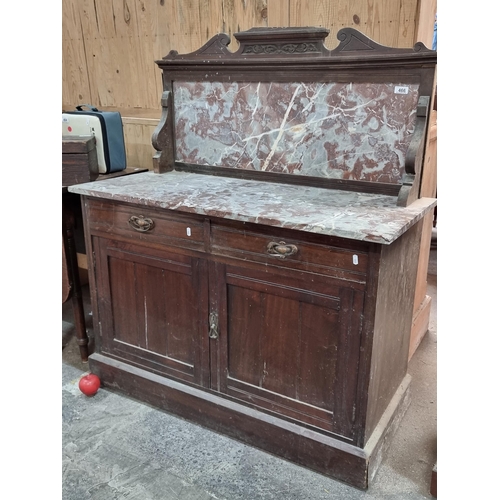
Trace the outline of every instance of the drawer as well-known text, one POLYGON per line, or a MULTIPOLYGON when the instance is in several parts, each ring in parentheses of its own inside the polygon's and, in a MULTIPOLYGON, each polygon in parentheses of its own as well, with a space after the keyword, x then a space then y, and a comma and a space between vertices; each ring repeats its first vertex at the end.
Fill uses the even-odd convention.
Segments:
POLYGON ((211 225, 211 249, 212 253, 283 266, 332 275, 343 274, 342 278, 359 280, 360 275, 365 275, 368 267, 368 251, 362 251, 358 248, 352 250, 331 245, 312 243, 299 238, 290 237, 288 232, 284 237, 278 230, 273 234, 260 234, 256 232, 219 225, 211 225))
POLYGON ((105 200, 87 199, 86 204, 90 232, 124 237, 134 241, 142 241, 148 243, 194 249, 204 249, 204 236, 203 219, 192 216, 177 214, 159 209, 105 200))

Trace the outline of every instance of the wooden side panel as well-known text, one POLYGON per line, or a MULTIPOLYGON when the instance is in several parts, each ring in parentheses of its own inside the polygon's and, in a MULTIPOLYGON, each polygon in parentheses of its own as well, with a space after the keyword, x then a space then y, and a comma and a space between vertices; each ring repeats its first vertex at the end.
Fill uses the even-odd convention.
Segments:
POLYGON ((418 261, 423 221, 422 219, 391 245, 382 247, 379 275, 373 338, 371 373, 369 380, 366 428, 365 437, 368 439, 407 372, 408 358, 418 261))

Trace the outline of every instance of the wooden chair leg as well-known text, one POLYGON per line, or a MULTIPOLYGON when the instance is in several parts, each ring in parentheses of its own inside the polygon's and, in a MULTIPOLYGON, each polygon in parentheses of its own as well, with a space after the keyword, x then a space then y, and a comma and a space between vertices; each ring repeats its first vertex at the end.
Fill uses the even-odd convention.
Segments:
POLYGON ((78 270, 77 256, 74 238, 73 228, 74 218, 70 209, 65 209, 63 203, 63 232, 67 261, 67 265, 71 282, 71 295, 75 324, 77 342, 79 346, 82 361, 87 362, 89 353, 88 348, 89 339, 87 334, 86 327, 82 293, 78 270))

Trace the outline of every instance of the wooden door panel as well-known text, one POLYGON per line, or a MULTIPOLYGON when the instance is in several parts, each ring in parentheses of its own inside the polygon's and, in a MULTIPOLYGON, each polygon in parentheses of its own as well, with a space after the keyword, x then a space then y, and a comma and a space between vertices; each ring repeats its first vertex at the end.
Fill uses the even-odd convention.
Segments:
POLYGON ((107 332, 103 337, 103 347, 105 351, 156 371, 204 385, 206 381, 202 380, 203 365, 201 352, 206 346, 203 337, 203 320, 206 316, 207 302, 206 291, 200 294, 200 283, 203 279, 198 260, 181 255, 166 253, 162 255, 151 251, 151 255, 145 255, 145 249, 110 240, 103 240, 97 264, 101 267, 104 275, 99 292, 101 302, 107 303, 110 314, 102 318, 103 327, 107 332))
POLYGON ((337 310, 319 306, 266 293, 249 290, 240 287, 228 286, 228 377, 280 395, 330 411, 333 407, 333 389, 339 331, 337 310))
MULTIPOLYGON (((262 306, 262 328, 259 337, 261 360, 259 368, 261 375, 261 388, 274 392, 290 398, 296 399, 296 393, 298 369, 297 361, 301 330, 299 320, 301 303, 299 301, 263 293, 261 302, 262 306)), ((231 330, 229 330, 229 337, 238 333, 231 330)))
MULTIPOLYGON (((168 288, 167 280, 173 272, 164 269, 137 263, 133 263, 134 269, 134 279, 135 295, 137 302, 135 310, 136 316, 139 321, 136 331, 138 346, 162 356, 169 357, 176 359, 167 348, 167 344, 169 336, 167 328, 167 318, 170 312, 168 309, 169 301, 165 293, 168 288)), ((116 323, 117 315, 114 310, 121 305, 113 301, 113 314, 116 323)), ((114 259, 110 259, 111 278, 113 277, 112 266, 114 259)), ((115 329, 115 336, 119 333, 115 329)))
POLYGON ((114 322, 114 339, 129 345, 135 346, 164 357, 190 364, 194 363, 194 334, 196 330, 196 318, 190 309, 195 302, 195 294, 191 282, 192 276, 160 268, 109 257, 109 263, 112 313, 114 322), (123 288, 124 279, 129 284, 123 288), (136 314, 129 314, 133 310, 136 314))
POLYGON ((298 279, 294 287, 289 280, 281 284, 279 275, 271 275, 267 269, 261 274, 251 271, 220 266, 220 274, 224 273, 225 287, 225 305, 219 309, 226 315, 225 330, 221 330, 219 346, 221 350, 221 391, 258 407, 282 414, 343 436, 351 441, 357 378, 357 361, 360 354, 355 349, 349 349, 344 336, 360 336, 360 323, 352 325, 346 318, 350 311, 345 305, 352 304, 352 296, 362 297, 362 292, 336 287, 329 288, 333 295, 327 295, 327 278, 319 276, 307 283, 298 279), (336 413, 346 413, 347 417, 333 418, 336 413), (344 394, 345 390, 353 390, 354 394, 344 394))
POLYGON ((164 302, 166 310, 167 352, 168 356, 183 362, 193 364, 195 360, 194 353, 196 348, 195 344, 197 340, 195 333, 199 331, 197 324, 197 294, 192 284, 192 277, 176 273, 166 273, 164 281, 164 293, 165 297, 164 302))
POLYGON ((130 311, 137 311, 136 296, 133 292, 135 285, 135 267, 133 262, 114 259, 110 259, 108 264, 111 296, 111 303, 114 326, 113 335, 116 340, 131 345, 137 343, 138 319, 137 314, 128 314, 130 311))
POLYGON ((231 314, 228 315, 228 330, 236 333, 228 337, 228 377, 256 386, 261 386, 262 376, 259 341, 262 321, 261 306, 261 296, 260 292, 243 288, 229 287, 229 301, 231 314))
POLYGON ((311 405, 333 409, 334 378, 330 375, 336 373, 336 367, 338 347, 338 312, 333 310, 308 304, 301 304, 301 325, 302 329, 299 353, 297 387, 297 399, 311 405))

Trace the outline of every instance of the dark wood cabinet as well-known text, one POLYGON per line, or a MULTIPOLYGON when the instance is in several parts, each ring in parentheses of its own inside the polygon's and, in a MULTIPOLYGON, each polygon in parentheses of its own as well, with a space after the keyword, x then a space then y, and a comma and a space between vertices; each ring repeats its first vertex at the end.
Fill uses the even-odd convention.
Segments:
POLYGON ((282 240, 279 230, 270 235, 252 232, 247 225, 226 225, 192 217, 181 217, 119 203, 86 200, 86 210, 90 229, 100 236, 92 237, 96 279, 96 301, 99 312, 99 347, 101 352, 149 370, 211 389, 233 399, 336 434, 352 442, 356 406, 355 402, 368 253, 312 243, 296 237, 288 240, 297 252, 288 259, 267 253, 268 244, 282 240), (128 222, 137 213, 154 222, 155 230, 148 234, 135 231, 128 222))
MULTIPOLYGON (((159 389, 143 390, 143 381, 152 374, 199 389, 230 405, 223 417, 216 421, 200 408, 194 420, 227 432, 236 415, 268 415, 275 427, 276 436, 288 442, 292 437, 286 423, 299 427, 321 441, 321 434, 336 444, 329 453, 342 442, 351 447, 346 454, 365 448, 372 433, 385 435, 389 427, 384 420, 397 418, 404 408, 408 378, 406 374, 408 342, 412 316, 412 290, 415 282, 420 222, 389 247, 381 245, 217 219, 83 196, 83 207, 94 272, 91 277, 97 331, 95 355, 91 356, 91 368, 102 376, 105 382, 161 407, 159 389), (136 219, 147 220, 153 227, 143 232, 131 222, 136 219), (285 256, 272 252, 278 243, 285 249, 285 256)), ((327 452, 318 466, 305 457, 304 464, 362 487, 366 480, 343 477, 327 452)), ((238 426, 237 437, 255 445, 252 436, 262 424, 258 417, 245 432, 238 426)), ((259 446, 275 453, 277 444, 270 438, 259 446)), ((185 416, 187 409, 174 410, 172 400, 165 399, 165 408, 185 416)), ((362 459, 367 470, 374 459, 370 454, 362 459)))
POLYGON ((157 63, 163 71, 162 119, 151 140, 156 150, 153 172, 76 186, 72 191, 81 195, 91 267, 90 280, 97 350, 89 357, 90 367, 108 387, 357 487, 366 489, 409 403, 408 354, 423 220, 437 200, 418 197, 421 161, 436 59, 435 53, 418 44, 414 49, 393 49, 380 46, 349 27, 339 33, 340 46, 331 52, 321 43, 329 31, 319 28, 253 29, 236 35, 242 46, 235 54, 227 51, 228 36, 219 34, 193 54, 181 55, 174 51, 157 63))

